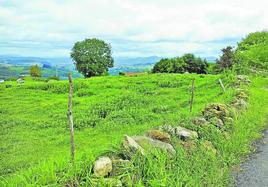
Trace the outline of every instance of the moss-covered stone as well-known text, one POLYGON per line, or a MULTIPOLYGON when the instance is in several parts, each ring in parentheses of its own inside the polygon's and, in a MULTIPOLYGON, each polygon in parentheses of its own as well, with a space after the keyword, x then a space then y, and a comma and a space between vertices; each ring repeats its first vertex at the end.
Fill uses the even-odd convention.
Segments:
POLYGON ((153 139, 155 139, 163 142, 170 143, 171 141, 171 136, 167 133, 160 130, 149 130, 146 134, 147 136, 153 139))
POLYGON ((209 123, 205 118, 201 117, 196 117, 192 119, 192 123, 196 125, 201 126, 208 125, 209 123))
POLYGON ((210 152, 215 155, 217 154, 217 150, 216 149, 213 145, 212 142, 206 140, 202 142, 201 141, 201 145, 205 150, 210 152))
POLYGON ((207 105, 203 111, 202 110, 203 115, 206 120, 210 121, 210 119, 216 117, 223 120, 224 118, 229 116, 229 114, 228 107, 224 104, 217 103, 214 103, 207 105))
POLYGON ((192 140, 188 140, 190 141, 183 141, 182 143, 183 147, 187 150, 191 150, 196 148, 196 142, 192 140))
POLYGON ((146 152, 150 152, 150 150, 155 149, 159 149, 163 151, 166 151, 172 155, 175 155, 176 151, 175 150, 171 144, 167 143, 157 140, 155 140, 151 138, 144 136, 135 136, 133 137, 132 137, 146 152))

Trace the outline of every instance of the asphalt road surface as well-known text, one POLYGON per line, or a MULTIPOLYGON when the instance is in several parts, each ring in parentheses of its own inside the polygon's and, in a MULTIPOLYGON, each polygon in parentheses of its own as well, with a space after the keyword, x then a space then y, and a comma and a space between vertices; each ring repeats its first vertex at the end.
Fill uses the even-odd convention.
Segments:
POLYGON ((258 147, 256 153, 252 154, 249 160, 241 165, 241 167, 242 171, 237 174, 235 186, 240 187, 268 187, 268 130, 267 130, 263 133, 265 134, 264 138, 258 147))

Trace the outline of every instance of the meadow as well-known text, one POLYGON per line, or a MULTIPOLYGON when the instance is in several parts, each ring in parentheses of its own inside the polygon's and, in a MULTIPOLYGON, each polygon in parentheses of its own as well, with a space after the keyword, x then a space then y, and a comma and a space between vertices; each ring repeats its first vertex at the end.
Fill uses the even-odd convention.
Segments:
POLYGON ((156 164, 151 164, 149 159, 140 161, 141 165, 137 171, 146 169, 144 181, 136 181, 136 186, 143 186, 147 180, 146 186, 225 186, 229 181, 230 167, 240 162, 240 157, 250 151, 250 142, 254 139, 260 137, 260 132, 265 126, 267 112, 267 93, 263 90, 267 84, 267 79, 261 78, 254 78, 249 90, 250 98, 250 105, 248 110, 235 120, 234 130, 227 138, 214 128, 200 129, 189 122, 192 117, 200 115, 202 109, 209 103, 230 103, 236 91, 231 87, 235 76, 225 74, 215 75, 173 74, 147 74, 132 77, 118 76, 95 77, 88 79, 74 79, 74 95, 73 104, 76 152, 76 169, 68 165, 69 155, 69 132, 66 115, 67 111, 68 87, 68 81, 42 81, 26 80, 24 84, 19 85, 15 82, 6 82, 0 85, 0 105, 1 147, 0 158, 1 162, 0 169, 1 181, 0 186, 37 186, 41 185, 60 186, 64 184, 69 180, 74 178, 86 186, 89 179, 92 161, 98 156, 108 151, 112 151, 119 147, 124 134, 132 135, 141 134, 151 128, 166 124, 174 126, 184 122, 189 127, 198 131, 203 139, 208 139, 214 142, 220 153, 216 156, 202 149, 195 149, 190 155, 180 146, 176 147, 180 155, 176 160, 168 161, 167 157, 160 156, 156 164), (191 82, 194 77, 196 84, 193 112, 189 113, 189 102, 191 95, 191 82), (223 93, 218 82, 220 77, 225 84, 227 91, 223 93), (173 169, 165 167, 167 163, 171 165, 173 169))

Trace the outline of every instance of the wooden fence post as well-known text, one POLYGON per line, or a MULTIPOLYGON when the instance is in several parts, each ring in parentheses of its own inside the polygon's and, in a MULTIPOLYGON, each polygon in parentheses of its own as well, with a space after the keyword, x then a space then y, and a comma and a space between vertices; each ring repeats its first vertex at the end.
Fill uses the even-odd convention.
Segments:
POLYGON ((223 83, 221 79, 219 79, 219 82, 221 87, 223 91, 224 92, 225 92, 225 88, 223 83))
POLYGON ((72 106, 73 90, 73 85, 72 74, 70 73, 68 74, 69 84, 69 89, 68 106, 68 110, 67 114, 69 127, 70 131, 70 146, 71 160, 73 163, 74 159, 75 146, 74 143, 74 132, 73 123, 72 106))
POLYGON ((192 112, 192 108, 194 97, 195 84, 195 80, 193 77, 192 82, 191 94, 190 107, 190 114, 192 112))

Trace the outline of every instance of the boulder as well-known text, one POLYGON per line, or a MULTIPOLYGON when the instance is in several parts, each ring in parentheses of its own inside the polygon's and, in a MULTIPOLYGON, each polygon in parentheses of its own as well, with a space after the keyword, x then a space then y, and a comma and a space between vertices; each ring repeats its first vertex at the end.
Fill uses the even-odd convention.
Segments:
POLYGON ((163 142, 158 140, 155 140, 151 138, 144 136, 136 136, 132 138, 142 147, 146 150, 149 150, 153 148, 159 149, 163 151, 166 151, 172 155, 174 155, 176 152, 172 145, 168 143, 163 142))
POLYGON ((162 125, 164 126, 160 126, 159 129, 160 130, 164 131, 172 135, 175 135, 175 129, 170 125, 162 125))
POLYGON ((194 140, 191 140, 187 141, 183 141, 182 143, 183 147, 187 150, 191 150, 195 148, 196 148, 196 142, 194 140))
POLYGON ((210 123, 221 129, 224 125, 223 119, 222 121, 220 118, 214 117, 210 119, 210 123))
POLYGON ((183 127, 178 126, 178 127, 175 128, 175 132, 176 136, 177 136, 183 140, 190 140, 198 138, 198 135, 196 131, 194 131, 187 129, 183 127))
POLYGON ((196 125, 201 126, 208 125, 209 123, 205 118, 201 117, 196 117, 192 119, 192 123, 196 125))
POLYGON ((225 117, 228 117, 229 115, 228 107, 224 104, 217 103, 214 103, 207 105, 203 111, 202 112, 203 115, 206 120, 210 121, 210 119, 216 117, 222 119, 225 117))
POLYGON ((108 157, 101 157, 99 158, 95 161, 95 162, 93 170, 94 171, 94 175, 97 177, 104 177, 108 175, 112 170, 112 162, 110 158, 108 157))
POLYGON ((206 140, 202 142, 201 145, 203 148, 215 155, 216 155, 217 151, 215 147, 213 146, 212 142, 206 140))
POLYGON ((248 106, 247 102, 243 99, 236 99, 234 103, 233 102, 233 107, 239 110, 242 109, 246 109, 248 106))
POLYGON ((146 134, 147 136, 153 139, 168 143, 172 142, 171 141, 171 136, 167 133, 160 130, 149 130, 146 134))
POLYGON ((136 152, 142 153, 140 154, 144 155, 144 149, 132 138, 126 135, 124 137, 123 146, 126 150, 136 152))
POLYGON ((20 84, 24 83, 24 80, 22 78, 18 78, 20 79, 17 79, 17 83, 20 84))

